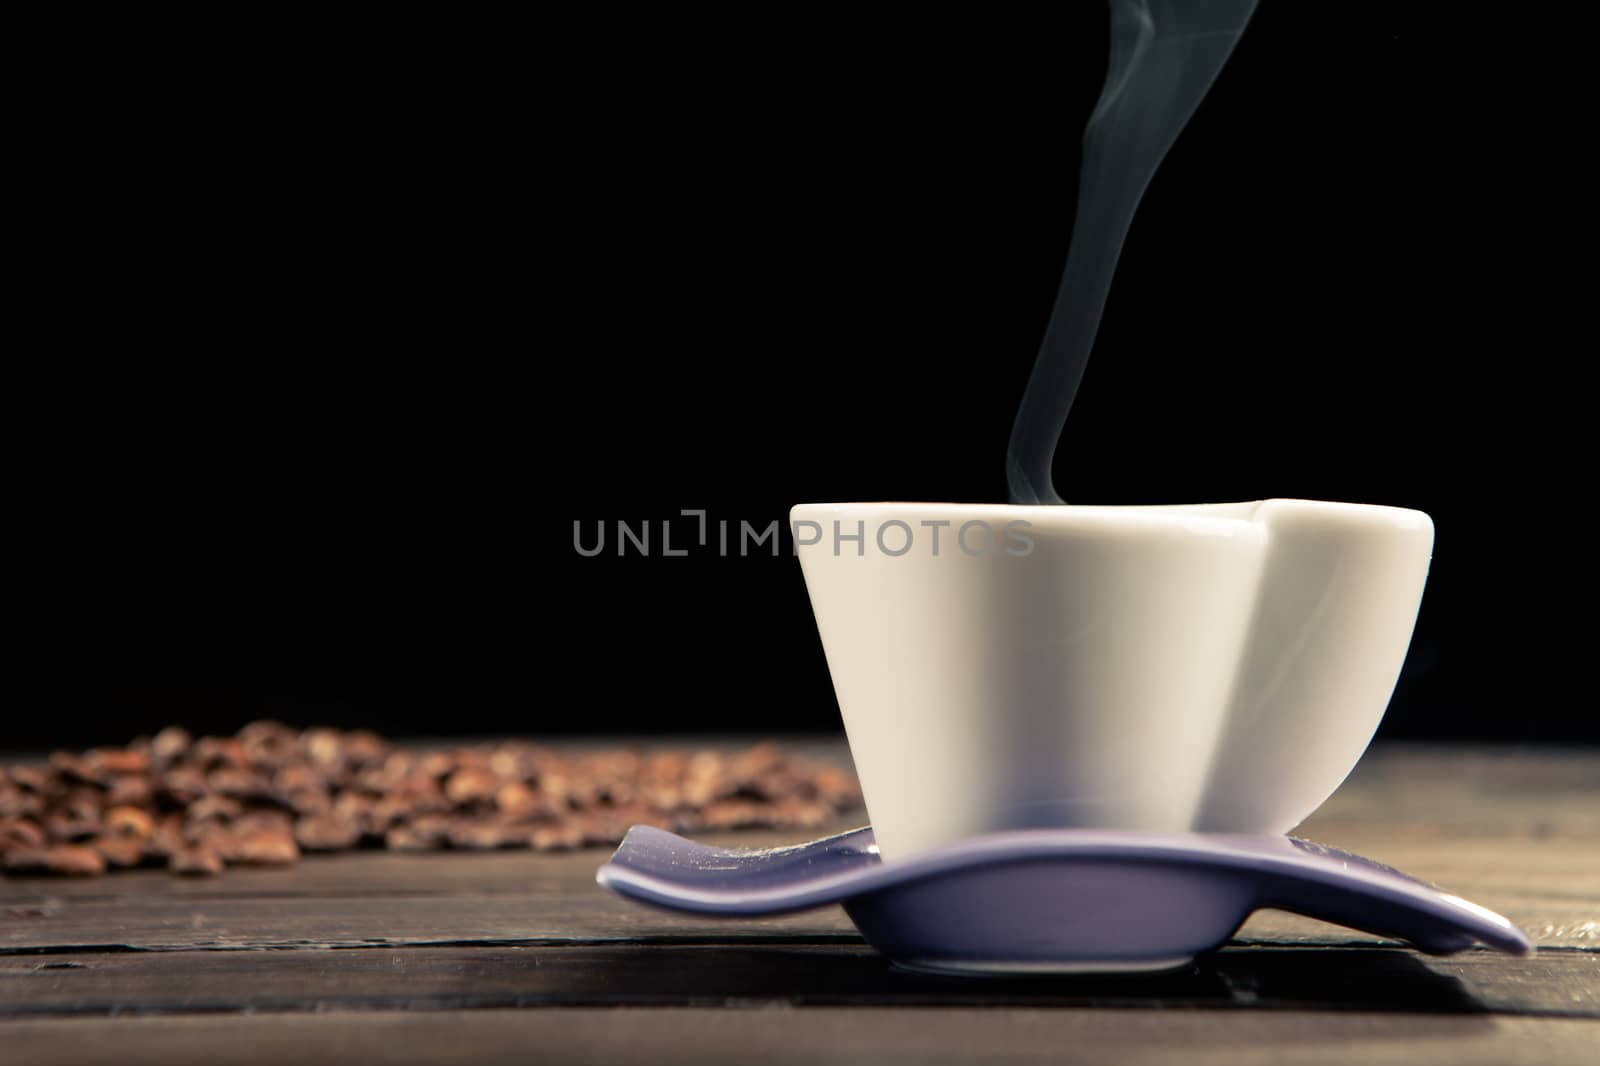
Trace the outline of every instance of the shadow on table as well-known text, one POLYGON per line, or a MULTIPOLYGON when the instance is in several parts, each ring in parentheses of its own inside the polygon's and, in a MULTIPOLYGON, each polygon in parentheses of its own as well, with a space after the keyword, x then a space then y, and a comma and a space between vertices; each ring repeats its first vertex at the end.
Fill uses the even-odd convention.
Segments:
POLYGON ((607 950, 603 966, 578 964, 563 978, 564 1001, 696 1004, 773 1001, 812 1005, 1085 1006, 1305 1009, 1464 1014, 1505 1010, 1507 1005, 1482 1003, 1457 977, 1436 971, 1412 951, 1376 948, 1231 948, 1203 957, 1185 969, 1154 975, 1092 975, 1053 977, 966 977, 933 975, 903 970, 869 948, 850 946, 659 946, 633 951, 607 950))

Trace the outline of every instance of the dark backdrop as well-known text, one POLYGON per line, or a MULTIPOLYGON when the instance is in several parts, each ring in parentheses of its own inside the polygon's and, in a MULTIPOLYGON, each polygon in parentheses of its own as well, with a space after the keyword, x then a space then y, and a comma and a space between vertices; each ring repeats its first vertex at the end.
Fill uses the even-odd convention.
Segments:
MULTIPOLYGON (((1104 71, 1105 11, 1086 1, 1053 18, 798 13, 774 20, 614 15, 593 24, 103 25, 36 42, 44 61, 11 164, 31 190, 12 207, 28 231, 13 340, 28 367, 14 391, 13 522, 32 537, 14 563, 25 586, 8 743, 19 746, 115 742, 174 720, 215 731, 261 714, 425 734, 835 729, 837 713, 797 566, 791 558, 579 558, 572 524, 671 519, 684 507, 763 525, 802 500, 1001 500, 1008 427, 1043 328, 1070 235, 1079 133, 1104 71)), ((1245 41, 1153 183, 1127 245, 1095 354, 1057 459, 1057 485, 1073 502, 1140 503, 1295 496, 1417 506, 1436 519, 1435 561, 1410 658, 1383 730, 1393 736, 1600 740, 1578 678, 1580 628, 1556 613, 1587 579, 1587 536, 1565 508, 1591 456, 1566 367, 1574 346, 1552 322, 1566 288, 1541 66, 1490 26, 1453 37, 1423 8, 1264 0, 1245 41)))

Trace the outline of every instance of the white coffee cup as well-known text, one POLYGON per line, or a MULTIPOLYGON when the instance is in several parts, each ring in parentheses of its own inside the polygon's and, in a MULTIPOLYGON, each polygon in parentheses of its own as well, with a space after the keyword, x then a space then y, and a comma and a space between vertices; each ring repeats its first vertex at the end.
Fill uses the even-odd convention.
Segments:
POLYGON ((1434 533, 1428 515, 1409 509, 1296 500, 1162 507, 1025 506, 903 503, 805 504, 791 511, 797 549, 880 853, 891 859, 985 832, 1031 827, 1088 827, 1157 831, 1285 833, 1323 802, 1354 767, 1386 709, 1408 646, 1427 572, 1434 533))

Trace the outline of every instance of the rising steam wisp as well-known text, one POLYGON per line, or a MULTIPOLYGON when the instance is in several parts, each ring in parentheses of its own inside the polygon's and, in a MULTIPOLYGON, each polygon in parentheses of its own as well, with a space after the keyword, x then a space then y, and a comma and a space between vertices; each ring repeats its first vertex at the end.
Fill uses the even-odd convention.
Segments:
POLYGON ((1255 8, 1257 0, 1111 0, 1110 51, 1106 83, 1084 131, 1080 186, 1071 245, 1055 305, 1010 437, 1007 467, 1010 496, 1013 503, 1060 503, 1051 479, 1052 458, 1091 350, 1124 239, 1150 179, 1227 60, 1255 8))

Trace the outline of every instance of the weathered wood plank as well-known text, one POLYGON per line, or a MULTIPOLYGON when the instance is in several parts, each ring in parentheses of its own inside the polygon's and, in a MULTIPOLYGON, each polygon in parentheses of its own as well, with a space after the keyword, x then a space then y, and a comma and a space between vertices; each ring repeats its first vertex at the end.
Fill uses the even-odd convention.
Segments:
MULTIPOLYGON (((586 886, 561 881, 531 882, 522 893, 399 896, 169 898, 81 899, 47 897, 0 907, 0 953, 120 948, 152 950, 275 948, 303 946, 349 947, 470 941, 579 942, 651 940, 716 942, 744 938, 853 938, 853 928, 838 907, 774 919, 736 920, 690 917, 643 907, 600 890, 590 878, 586 886)), ((1473 898, 1506 914, 1524 928, 1540 946, 1600 949, 1600 908, 1581 901, 1481 892, 1473 898)), ((1370 935, 1270 910, 1258 913, 1238 934, 1241 939, 1290 943, 1367 944, 1384 942, 1370 935)))
POLYGON ((9 908, 0 919, 0 952, 82 950, 89 948, 128 948, 141 950, 242 949, 426 944, 469 941, 576 942, 655 940, 721 941, 746 938, 855 936, 848 921, 837 908, 785 918, 715 922, 648 909, 602 892, 592 881, 581 902, 566 892, 564 884, 543 892, 535 887, 523 895, 384 896, 366 900, 354 897, 223 898, 192 900, 135 897, 121 900, 53 900, 9 908))
MULTIPOLYGON (((153 869, 78 880, 26 877, 0 877, 0 907, 45 899, 116 899, 134 896, 190 899, 360 896, 364 898, 386 895, 517 894, 561 884, 586 891, 599 864, 610 855, 609 847, 562 854, 537 854, 526 852, 404 854, 374 850, 306 858, 299 866, 281 869, 237 868, 216 879, 177 878, 153 869)), ((1465 894, 1484 891, 1600 902, 1600 845, 1600 835, 1589 841, 1518 835, 1462 835, 1443 831, 1325 820, 1319 816, 1300 829, 1300 835, 1366 855, 1465 894)), ((721 834, 706 839, 733 847, 767 847, 800 842, 813 834, 750 832, 721 834)), ((860 821, 849 821, 817 831, 818 836, 855 827, 860 821)))
MULTIPOLYGON (((592 880, 605 848, 567 855, 361 853, 309 860, 292 870, 234 870, 218 881, 184 881, 155 871, 80 882, 0 878, 0 1056, 5 1062, 278 1063, 292 1057, 339 1061, 881 1061, 886 1051, 913 1061, 1219 1062, 1550 1063, 1600 1061, 1600 789, 1600 753, 1381 746, 1300 834, 1368 855, 1508 914, 1550 950, 1525 960, 1476 951, 1437 960, 1291 915, 1263 911, 1241 930, 1238 944, 1178 973, 1143 977, 975 982, 902 973, 860 942, 839 909, 763 922, 697 920, 643 908, 601 891, 592 880)), ((722 842, 761 847, 800 839, 795 834, 726 834, 722 842)), ((846 760, 842 746, 821 744, 812 753, 846 760)))
POLYGON ((328 951, 91 954, 0 958, 0 1016, 58 1013, 77 1014, 470 1008, 587 1005, 915 1005, 1263 1008, 1478 1014, 1488 1012, 1600 1018, 1600 954, 1562 951, 1518 960, 1474 952, 1446 958, 1426 958, 1398 949, 1228 948, 1178 972, 1154 975, 972 980, 905 973, 863 945, 737 944, 733 945, 486 946, 328 951))
MULTIPOLYGON (((849 935, 852 928, 838 908, 760 922, 692 918, 639 906, 598 888, 592 877, 603 853, 550 856, 516 853, 407 856, 378 853, 309 861, 297 870, 253 871, 198 885, 152 872, 88 882, 12 879, 0 904, 0 952, 119 946, 146 949, 387 944, 483 939, 575 941, 849 935), (133 891, 106 893, 121 881, 133 891)), ((1547 841, 1390 842, 1368 835, 1365 853, 1422 876, 1513 918, 1542 946, 1600 947, 1600 852, 1547 841)), ((1289 915, 1262 911, 1241 930, 1241 938, 1294 943, 1374 943, 1371 936, 1289 915)), ((1352 847, 1349 835, 1332 843, 1352 847)))
POLYGON ((287 1062, 433 1064, 632 1062, 659 1064, 846 1064, 900 1061, 938 1066, 953 1062, 1147 1065, 1180 1062, 1187 1066, 1283 1066, 1364 1063, 1373 1066, 1590 1066, 1600 1039, 1600 1021, 1548 1018, 1269 1011, 1255 1012, 1194 1010, 1152 1012, 1082 1009, 850 1009, 733 1010, 719 1008, 664 1010, 571 1009, 556 1011, 344 1012, 317 1014, 44 1019, 7 1022, 3 1030, 8 1061, 44 1065, 107 1061, 123 1066, 268 1066, 287 1062))

